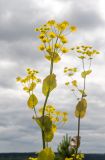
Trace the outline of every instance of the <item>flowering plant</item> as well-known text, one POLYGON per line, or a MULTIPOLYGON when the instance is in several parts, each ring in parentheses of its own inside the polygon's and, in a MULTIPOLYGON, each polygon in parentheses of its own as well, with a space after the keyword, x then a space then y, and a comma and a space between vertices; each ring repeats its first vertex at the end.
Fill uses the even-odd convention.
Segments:
POLYGON ((80 145, 80 120, 85 116, 87 107, 87 103, 86 96, 87 96, 86 89, 86 80, 88 75, 92 72, 91 68, 91 64, 93 57, 95 54, 99 54, 99 52, 95 50, 90 46, 83 46, 85 45, 75 47, 73 48, 68 48, 67 46, 68 40, 66 35, 70 32, 74 32, 78 29, 74 26, 72 26, 66 21, 61 22, 63 23, 58 23, 54 20, 50 20, 45 24, 39 27, 40 28, 35 28, 35 31, 38 32, 38 38, 40 39, 41 43, 38 48, 42 52, 43 52, 45 58, 50 62, 49 69, 49 73, 43 80, 43 81, 37 76, 39 72, 38 71, 33 69, 27 68, 26 72, 27 74, 25 77, 21 78, 22 77, 17 77, 17 81, 22 83, 23 87, 23 90, 28 93, 29 97, 27 103, 28 107, 34 111, 34 114, 32 118, 38 125, 41 131, 42 135, 42 150, 38 153, 38 158, 33 158, 31 157, 28 159, 33 160, 53 160, 55 159, 55 155, 51 148, 49 146, 49 142, 51 142, 57 129, 57 123, 59 122, 63 123, 67 122, 68 118, 68 113, 64 111, 65 112, 62 112, 56 109, 52 104, 48 104, 48 100, 51 93, 57 86, 56 76, 57 76, 54 72, 54 63, 58 63, 61 59, 62 54, 66 54, 68 52, 73 52, 82 62, 82 66, 83 70, 82 70, 81 74, 80 74, 83 80, 83 88, 80 87, 78 81, 74 78, 75 74, 79 73, 77 67, 65 67, 64 69, 64 73, 66 73, 71 79, 67 82, 65 83, 66 85, 71 87, 71 90, 76 97, 77 103, 75 111, 75 117, 78 118, 78 132, 76 137, 75 135, 75 142, 73 141, 72 140, 70 145, 75 148, 75 153, 70 157, 66 157, 66 159, 64 160, 70 160, 83 159, 83 156, 77 152, 80 145), (36 86, 42 82, 42 94, 44 95, 45 99, 42 107, 37 107, 39 100, 35 93, 36 91, 36 86), (89 62, 88 69, 85 68, 85 61, 87 65, 89 62))
POLYGON ((40 107, 36 112, 36 107, 38 104, 38 99, 34 92, 38 83, 41 83, 41 78, 37 77, 38 71, 28 68, 26 77, 20 78, 22 77, 17 77, 17 81, 22 83, 23 87, 23 91, 24 89, 29 95, 29 97, 27 103, 28 107, 34 111, 33 120, 35 120, 41 130, 42 135, 42 139, 43 149, 39 154, 38 156, 38 160, 40 160, 44 156, 46 157, 45 160, 49 159, 49 154, 50 156, 50 160, 54 160, 54 154, 52 150, 48 147, 48 143, 52 141, 54 136, 54 134, 57 129, 57 122, 61 122, 65 123, 68 119, 68 113, 59 111, 52 105, 51 104, 47 104, 48 100, 49 97, 51 93, 57 86, 56 76, 53 70, 54 63, 58 63, 61 59, 61 55, 66 53, 70 51, 69 50, 66 45, 68 42, 68 40, 65 34, 65 33, 69 32, 73 32, 77 31, 75 26, 70 26, 68 22, 66 21, 61 22, 63 23, 58 23, 54 20, 50 20, 45 24, 34 30, 39 33, 38 39, 39 38, 41 42, 41 43, 39 47, 38 46, 39 50, 43 52, 45 57, 50 63, 50 70, 48 75, 44 79, 42 85, 42 92, 45 97, 45 100, 42 107, 40 107))

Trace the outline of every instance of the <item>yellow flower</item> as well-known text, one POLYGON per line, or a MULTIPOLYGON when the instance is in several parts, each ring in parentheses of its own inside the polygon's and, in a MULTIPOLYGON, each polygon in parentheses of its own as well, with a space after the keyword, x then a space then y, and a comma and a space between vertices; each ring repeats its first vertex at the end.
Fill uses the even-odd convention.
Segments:
POLYGON ((60 48, 60 44, 56 43, 55 46, 55 48, 60 48))
POLYGON ((29 91, 29 88, 28 87, 24 87, 23 90, 27 92, 29 91))
POLYGON ((74 80, 73 79, 72 84, 74 87, 77 87, 77 82, 78 81, 74 80))
POLYGON ((57 24, 56 23, 56 21, 55 20, 51 20, 46 23, 50 26, 57 24))
POLYGON ((77 31, 77 27, 75 26, 71 26, 70 29, 71 32, 76 32, 77 31))
POLYGON ((51 46, 47 46, 46 49, 47 52, 52 52, 52 47, 51 46))
POLYGON ((22 78, 24 79, 21 79, 21 83, 26 83, 27 82, 26 78, 22 78))
POLYGON ((47 105, 45 111, 48 113, 46 114, 51 114, 49 115, 54 114, 55 110, 55 107, 51 105, 47 105))
POLYGON ((66 53, 69 52, 69 49, 65 47, 64 47, 61 49, 62 53, 66 53))
POLYGON ((33 29, 37 32, 38 30, 39 32, 39 28, 38 28, 33 29))
POLYGON ((30 85, 30 86, 29 90, 32 91, 33 91, 36 86, 36 83, 34 82, 33 81, 30 85))
POLYGON ((40 39, 42 40, 45 36, 44 32, 43 34, 42 32, 39 36, 40 39))
POLYGON ((29 72, 30 70, 30 68, 27 68, 26 71, 29 72))
POLYGON ((68 27, 69 23, 66 21, 63 22, 59 24, 58 25, 58 29, 62 31, 64 30, 68 27))
POLYGON ((21 80, 21 77, 17 77, 16 80, 18 82, 22 81, 21 80))
POLYGON ((60 111, 56 111, 56 115, 59 116, 61 115, 61 112, 60 111))
POLYGON ((49 42, 49 39, 48 38, 44 38, 42 39, 41 39, 43 43, 45 43, 49 42))
POLYGON ((53 32, 49 32, 49 37, 51 38, 55 38, 56 36, 57 35, 53 32))
POLYGON ((46 47, 42 44, 38 47, 39 49, 39 50, 43 51, 45 48, 46 47))
POLYGON ((66 39, 65 35, 63 34, 59 35, 58 34, 58 38, 61 39, 59 40, 66 39))
POLYGON ((63 43, 67 43, 68 42, 67 38, 62 38, 61 41, 63 43))

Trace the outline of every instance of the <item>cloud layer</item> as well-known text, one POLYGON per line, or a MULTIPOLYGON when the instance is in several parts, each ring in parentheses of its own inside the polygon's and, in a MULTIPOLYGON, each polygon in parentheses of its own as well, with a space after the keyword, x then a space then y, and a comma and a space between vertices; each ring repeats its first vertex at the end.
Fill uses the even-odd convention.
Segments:
MULTIPOLYGON (((20 85, 16 84, 15 78, 19 75, 24 75, 24 70, 28 67, 32 67, 39 70, 42 78, 49 73, 49 63, 45 61, 43 56, 37 49, 39 42, 37 39, 37 34, 33 31, 34 27, 44 23, 48 20, 53 18, 59 21, 66 19, 72 24, 78 26, 78 32, 70 37, 71 46, 85 43, 93 46, 102 52, 102 54, 96 57, 93 63, 93 72, 92 76, 88 80, 87 86, 88 90, 88 102, 89 100, 88 108, 87 117, 82 120, 81 131, 82 140, 81 145, 81 150, 84 152, 95 153, 105 153, 105 114, 104 116, 105 108, 104 102, 105 88, 104 89, 105 81, 104 79, 105 75, 105 58, 104 53, 105 35, 104 31, 105 25, 105 17, 104 19, 105 12, 103 9, 104 1, 89 1, 79 0, 79 4, 76 0, 29 0, 9 0, 1 0, 0 3, 0 72, 0 142, 0 152, 23 152, 38 151, 41 147, 41 139, 39 138, 40 132, 37 125, 32 122, 31 118, 33 114, 26 106, 27 95, 20 89, 20 85)), ((54 67, 55 72, 59 75, 57 78, 59 85, 55 92, 51 96, 48 103, 53 103, 58 109, 68 111, 69 113, 70 122, 63 127, 59 126, 59 130, 55 136, 53 143, 51 144, 55 151, 58 144, 61 140, 63 135, 67 133, 72 136, 77 134, 76 130, 77 128, 77 120, 73 116, 75 103, 74 98, 69 90, 64 86, 65 78, 66 78, 63 74, 63 68, 71 63, 75 63, 69 55, 64 57, 59 64, 54 67), (57 145, 52 145, 55 143, 57 145)), ((41 94, 41 85, 37 89, 37 94, 40 98, 39 103, 40 107, 43 103, 44 98, 41 94)))

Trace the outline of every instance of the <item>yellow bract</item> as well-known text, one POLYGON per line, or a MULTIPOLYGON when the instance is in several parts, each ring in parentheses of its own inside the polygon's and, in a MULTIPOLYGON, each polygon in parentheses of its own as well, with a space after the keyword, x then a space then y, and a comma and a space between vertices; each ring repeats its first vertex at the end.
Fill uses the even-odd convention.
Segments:
POLYGON ((44 130, 42 131, 47 131, 45 132, 50 131, 51 131, 52 127, 52 121, 50 117, 48 116, 43 116, 45 117, 42 116, 40 117, 35 118, 35 119, 37 123, 40 127, 42 129, 44 130))
POLYGON ((47 142, 51 142, 53 140, 54 136, 54 134, 52 130, 48 131, 46 131, 44 132, 45 138, 46 143, 47 142))
POLYGON ((48 76, 43 80, 42 93, 46 96, 48 92, 51 92, 55 87, 56 89, 56 84, 57 86, 56 81, 56 76, 57 75, 53 74, 48 76))
POLYGON ((38 101, 37 97, 33 94, 31 96, 30 94, 29 100, 28 98, 27 104, 30 109, 32 109, 37 105, 38 101))
POLYGON ((54 160, 55 156, 55 155, 51 148, 46 148, 42 150, 38 155, 38 160, 54 160))
POLYGON ((84 117, 86 113, 87 103, 86 99, 81 99, 78 103, 76 107, 75 114, 75 115, 78 119, 79 117, 82 118, 84 117))

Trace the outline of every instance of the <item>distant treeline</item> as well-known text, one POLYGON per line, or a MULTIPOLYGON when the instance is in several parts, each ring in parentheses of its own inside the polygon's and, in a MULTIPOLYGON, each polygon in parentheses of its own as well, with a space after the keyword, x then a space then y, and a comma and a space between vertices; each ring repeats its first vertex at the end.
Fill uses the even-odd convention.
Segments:
MULTIPOLYGON (((35 153, 0 153, 0 160, 27 160, 28 158, 32 156, 33 157, 35 157, 35 153)), ((85 154, 85 160, 105 160, 105 154, 85 154)))

